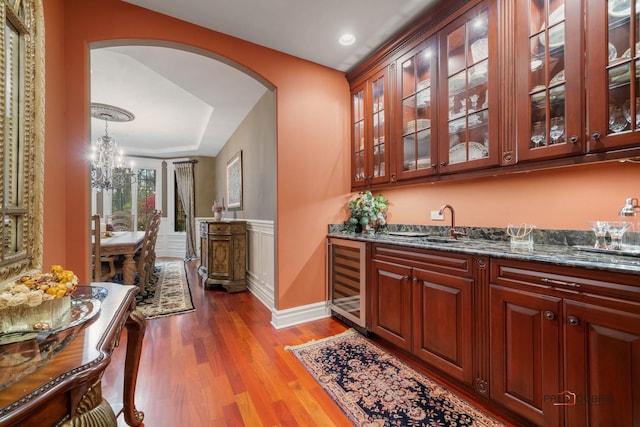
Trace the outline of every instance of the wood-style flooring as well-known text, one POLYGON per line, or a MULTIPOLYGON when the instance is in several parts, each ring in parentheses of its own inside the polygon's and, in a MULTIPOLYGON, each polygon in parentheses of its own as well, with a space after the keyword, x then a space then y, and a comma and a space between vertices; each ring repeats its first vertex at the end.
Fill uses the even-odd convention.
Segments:
MULTIPOLYGON (((351 426, 348 418, 296 359, 283 347, 338 334, 348 327, 335 319, 329 318, 277 330, 270 324, 271 312, 249 292, 229 294, 222 290, 204 290, 196 271, 198 261, 189 261, 186 266, 196 312, 147 321, 136 391, 136 407, 145 413, 144 427, 275 426, 351 426)), ((126 336, 123 337, 103 378, 103 396, 112 404, 122 401, 122 374, 126 336)), ((119 426, 125 426, 124 420, 118 416, 119 426)))

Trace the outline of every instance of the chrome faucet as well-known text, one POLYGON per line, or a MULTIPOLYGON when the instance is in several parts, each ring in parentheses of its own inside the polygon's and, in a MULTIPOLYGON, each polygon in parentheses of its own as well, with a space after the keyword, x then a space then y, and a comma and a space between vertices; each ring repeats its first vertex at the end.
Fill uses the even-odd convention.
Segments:
POLYGON ((446 205, 442 205, 439 211, 439 214, 443 216, 445 209, 449 208, 451 215, 451 220, 450 235, 453 239, 457 239, 458 237, 462 237, 467 235, 464 231, 457 231, 455 228, 455 213, 453 208, 451 205, 445 204, 446 205))

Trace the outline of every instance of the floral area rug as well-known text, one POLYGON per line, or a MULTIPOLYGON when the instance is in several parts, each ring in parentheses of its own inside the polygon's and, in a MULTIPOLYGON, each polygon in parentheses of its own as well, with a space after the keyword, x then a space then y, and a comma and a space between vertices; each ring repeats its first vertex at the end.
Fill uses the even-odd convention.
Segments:
POLYGON ((186 313, 195 311, 183 261, 170 261, 157 264, 150 284, 147 288, 147 295, 143 296, 137 295, 137 309, 143 313, 146 319, 151 319, 186 313))
POLYGON ((503 426, 503 424, 435 382, 384 351, 351 328, 340 335, 296 346, 286 346, 287 350, 291 351, 327 392, 356 426, 503 426))

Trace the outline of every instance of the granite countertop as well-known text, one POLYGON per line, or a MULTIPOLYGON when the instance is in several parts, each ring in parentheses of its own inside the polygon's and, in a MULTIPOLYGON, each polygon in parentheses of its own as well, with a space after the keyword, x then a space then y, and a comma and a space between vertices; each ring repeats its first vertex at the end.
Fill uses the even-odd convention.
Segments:
MULTIPOLYGON (((589 232, 548 230, 535 230, 533 248, 512 248, 505 230, 479 228, 467 229, 470 236, 461 238, 454 242, 443 242, 429 241, 424 237, 410 237, 389 235, 385 232, 373 234, 341 232, 341 227, 330 226, 328 236, 352 240, 395 245, 414 248, 435 250, 498 258, 541 262, 565 266, 572 266, 640 275, 640 255, 620 255, 613 253, 592 252, 578 249, 575 246, 592 247, 593 243, 589 232)), ((446 229, 420 226, 418 229, 432 236, 446 236, 446 229)), ((416 227, 406 226, 398 226, 392 231, 415 231, 416 227)))

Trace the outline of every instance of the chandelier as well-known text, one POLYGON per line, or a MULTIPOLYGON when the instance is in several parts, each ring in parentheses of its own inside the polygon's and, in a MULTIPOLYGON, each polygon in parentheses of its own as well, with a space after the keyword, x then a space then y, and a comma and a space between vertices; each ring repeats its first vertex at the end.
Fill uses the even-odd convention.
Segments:
POLYGON ((130 112, 121 108, 104 104, 96 103, 91 103, 91 116, 105 121, 105 135, 98 138, 96 142, 92 147, 91 162, 91 187, 95 188, 97 191, 118 189, 135 182, 135 175, 130 167, 127 167, 124 162, 122 150, 118 150, 116 142, 108 133, 108 121, 121 122, 125 122, 133 120, 136 117, 130 112))

